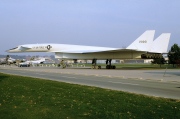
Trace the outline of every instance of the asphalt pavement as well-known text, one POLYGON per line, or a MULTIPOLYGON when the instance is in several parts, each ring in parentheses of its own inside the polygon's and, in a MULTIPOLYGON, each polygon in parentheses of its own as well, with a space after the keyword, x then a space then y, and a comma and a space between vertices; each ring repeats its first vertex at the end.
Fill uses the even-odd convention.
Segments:
POLYGON ((180 71, 178 70, 124 70, 111 70, 101 69, 99 70, 83 68, 65 69, 60 69, 57 67, 23 67, 9 66, 3 67, 5 66, 0 66, 0 72, 10 74, 32 77, 40 78, 49 80, 53 80, 70 83, 99 87, 109 89, 124 91, 133 93, 142 94, 150 96, 151 96, 176 99, 180 100, 180 71))

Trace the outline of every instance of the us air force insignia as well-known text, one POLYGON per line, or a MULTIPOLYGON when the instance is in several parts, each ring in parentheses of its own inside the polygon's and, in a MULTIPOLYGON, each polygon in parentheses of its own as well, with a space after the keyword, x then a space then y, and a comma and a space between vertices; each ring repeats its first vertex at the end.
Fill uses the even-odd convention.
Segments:
POLYGON ((53 47, 50 45, 48 45, 47 48, 49 50, 53 47))

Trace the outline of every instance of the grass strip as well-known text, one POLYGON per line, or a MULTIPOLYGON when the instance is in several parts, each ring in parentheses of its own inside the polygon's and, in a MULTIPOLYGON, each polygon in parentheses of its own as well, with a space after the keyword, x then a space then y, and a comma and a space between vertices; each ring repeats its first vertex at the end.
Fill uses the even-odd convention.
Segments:
POLYGON ((126 119, 135 119, 133 118, 142 119, 156 119, 154 118, 163 119, 180 119, 180 102, 179 100, 159 98, 151 97, 147 96, 128 93, 124 92, 105 89, 87 86, 78 85, 59 82, 26 77, 9 75, 4 74, 0 73, 0 118, 3 119, 19 119, 23 118, 30 119, 37 119, 41 118, 46 119, 46 118, 57 119, 55 118, 62 119, 96 119, 100 118, 107 119, 119 119, 117 118, 126 119))
MULTIPOLYGON (((160 69, 167 69, 165 68, 170 69, 175 69, 179 70, 180 68, 180 67, 173 67, 173 65, 169 64, 164 64, 160 66, 159 64, 150 64, 142 63, 144 64, 138 63, 128 63, 130 64, 126 63, 116 63, 111 65, 115 65, 117 69, 128 70, 136 70, 134 69, 139 70, 152 70, 157 69, 155 70, 160 69)), ((96 64, 102 66, 104 69, 106 66, 106 64, 96 64)), ((93 65, 91 64, 85 64, 86 67, 90 67, 93 65)), ((76 68, 76 65, 75 66, 76 68)))

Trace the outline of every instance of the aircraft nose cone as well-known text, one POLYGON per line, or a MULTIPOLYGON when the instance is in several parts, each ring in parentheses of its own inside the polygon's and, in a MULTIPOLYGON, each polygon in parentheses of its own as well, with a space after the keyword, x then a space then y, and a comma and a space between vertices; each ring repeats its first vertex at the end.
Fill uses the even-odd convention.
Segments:
POLYGON ((5 52, 10 52, 10 50, 6 50, 5 52))

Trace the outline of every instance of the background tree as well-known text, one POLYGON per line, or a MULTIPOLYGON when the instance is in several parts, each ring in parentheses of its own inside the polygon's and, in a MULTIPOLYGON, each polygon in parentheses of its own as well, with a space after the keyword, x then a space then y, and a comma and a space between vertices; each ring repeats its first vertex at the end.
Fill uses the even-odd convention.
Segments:
POLYGON ((6 57, 6 64, 9 64, 8 60, 10 57, 8 54, 6 57))
POLYGON ((169 64, 173 64, 173 67, 175 67, 175 64, 178 64, 180 59, 180 46, 179 48, 178 44, 174 44, 171 48, 168 54, 169 62, 169 64))
POLYGON ((160 67, 167 62, 166 61, 164 58, 155 58, 157 59, 153 59, 152 64, 159 64, 160 66, 160 67))

